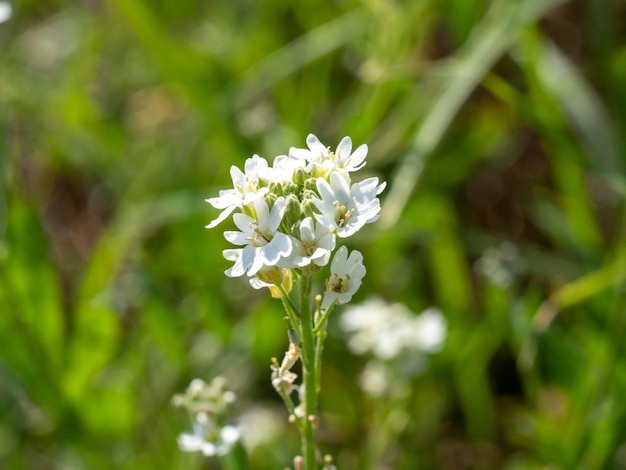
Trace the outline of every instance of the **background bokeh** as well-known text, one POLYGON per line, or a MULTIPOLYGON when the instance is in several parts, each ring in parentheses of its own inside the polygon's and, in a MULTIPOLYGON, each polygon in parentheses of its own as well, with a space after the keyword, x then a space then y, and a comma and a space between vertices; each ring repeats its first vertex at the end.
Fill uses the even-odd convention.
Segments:
POLYGON ((248 426, 251 469, 284 469, 298 450, 297 434, 269 382, 270 357, 281 357, 287 345, 280 303, 238 279, 225 278, 222 232, 232 221, 210 231, 203 228, 218 213, 203 201, 230 184, 228 170, 256 152, 269 160, 294 146, 303 148, 309 131, 333 148, 345 134, 370 147, 365 173, 387 179, 382 218, 349 242, 363 253, 368 273, 354 304, 375 296, 418 312, 435 305, 447 318, 448 334, 442 351, 419 360, 420 369, 386 363, 388 381, 375 397, 361 388, 363 371, 375 358, 351 353, 333 312, 323 374, 321 443, 342 469, 626 469, 626 308, 625 142, 626 120, 626 3, 619 0, 418 0, 257 1, 143 0, 12 0, 0 2, 13 13, 0 24, 0 467, 8 469, 169 469, 218 468, 216 462, 178 451, 175 438, 191 424, 169 401, 195 377, 225 376, 238 398, 232 417, 248 426))

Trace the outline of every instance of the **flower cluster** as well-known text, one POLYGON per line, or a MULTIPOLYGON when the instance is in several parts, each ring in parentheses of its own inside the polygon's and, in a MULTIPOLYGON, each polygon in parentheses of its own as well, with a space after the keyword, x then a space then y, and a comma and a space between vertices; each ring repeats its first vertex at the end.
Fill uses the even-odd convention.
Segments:
POLYGON ((178 443, 181 450, 188 452, 201 452, 206 456, 225 456, 239 440, 241 435, 239 428, 234 425, 226 424, 227 415, 235 399, 234 393, 226 389, 226 384, 224 378, 218 376, 209 384, 200 379, 194 379, 190 384, 184 394, 178 394, 173 397, 172 401, 175 406, 187 409, 193 420, 193 433, 181 433, 178 438, 178 443))
POLYGON ((327 265, 335 251, 321 307, 348 302, 358 289, 365 274, 361 255, 357 250, 350 253, 344 245, 337 248, 338 241, 354 234, 365 225, 378 220, 381 207, 378 196, 386 186, 375 177, 352 183, 352 173, 364 167, 368 146, 362 145, 352 151, 352 140, 344 136, 334 152, 322 144, 316 136, 310 134, 307 138, 307 149, 291 148, 288 155, 276 156, 271 167, 265 159, 256 155, 246 160, 243 171, 234 166, 230 170, 233 188, 220 191, 218 196, 206 201, 222 213, 206 227, 212 228, 233 214, 233 221, 238 230, 224 232, 225 239, 238 247, 224 250, 222 255, 234 264, 224 273, 231 277, 247 276, 254 288, 270 287, 275 294, 278 285, 289 291, 293 270, 306 275, 311 275, 327 265))
POLYGON ((353 354, 370 356, 360 376, 360 383, 364 391, 373 396, 379 397, 394 390, 398 391, 407 385, 410 380, 425 371, 429 364, 428 356, 437 353, 443 348, 447 333, 447 322, 442 312, 437 307, 431 307, 417 315, 400 303, 390 304, 379 298, 370 298, 362 304, 350 307, 340 317, 340 326, 347 334, 347 345, 353 354))

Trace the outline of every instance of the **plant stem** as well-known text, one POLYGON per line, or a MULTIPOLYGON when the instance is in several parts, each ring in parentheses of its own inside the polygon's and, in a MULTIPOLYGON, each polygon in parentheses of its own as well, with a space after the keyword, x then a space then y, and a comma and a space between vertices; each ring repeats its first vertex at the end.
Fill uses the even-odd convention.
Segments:
POLYGON ((300 327, 298 319, 300 315, 284 287, 279 285, 278 288, 282 295, 281 299, 286 312, 288 316, 292 326, 300 336, 301 334, 300 327))
POLYGON ((302 451, 304 458, 305 470, 317 470, 315 431, 317 424, 317 387, 316 382, 317 374, 315 368, 316 364, 315 357, 315 338, 313 332, 313 325, 312 312, 310 298, 310 278, 304 275, 300 281, 300 304, 301 326, 303 376, 305 392, 304 403, 305 412, 304 421, 304 431, 302 434, 302 451))

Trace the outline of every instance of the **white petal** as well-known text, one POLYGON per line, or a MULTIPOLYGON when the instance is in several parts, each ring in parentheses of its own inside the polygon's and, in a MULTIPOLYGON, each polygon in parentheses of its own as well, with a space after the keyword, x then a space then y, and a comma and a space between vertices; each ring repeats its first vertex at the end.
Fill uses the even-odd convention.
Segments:
POLYGON ((325 309, 327 308, 337 299, 338 295, 337 293, 331 291, 327 291, 324 295, 321 306, 321 308, 325 309))
POLYGON ((221 438, 225 444, 230 445, 234 444, 240 440, 241 434, 240 429, 236 426, 228 425, 222 428, 221 434, 221 438))
POLYGON ((361 144, 354 152, 350 157, 350 167, 355 171, 361 168, 366 165, 364 161, 367 155, 368 151, 368 146, 365 144, 361 144))
POLYGON ((314 223, 312 217, 307 217, 302 220, 300 225, 300 229, 301 239, 303 241, 311 242, 315 240, 314 223))
POLYGON ((340 161, 346 161, 350 157, 352 146, 352 142, 350 137, 347 136, 342 139, 337 147, 335 154, 340 157, 340 161))
POLYGON ((237 213, 233 215, 233 220, 235 224, 242 232, 250 234, 253 232, 251 228, 251 224, 255 224, 256 220, 246 214, 241 213, 237 213))
POLYGON ((261 253, 259 248, 258 247, 255 251, 255 257, 252 264, 251 265, 248 269, 247 274, 248 272, 248 276, 252 276, 254 275, 263 268, 264 264, 264 258, 261 253))
POLYGON ((214 443, 208 442, 205 441, 202 446, 202 453, 206 456, 213 456, 218 455, 217 448, 217 447, 214 443))
POLYGON ((235 189, 239 187, 244 187, 245 185, 245 174, 237 167, 233 165, 232 167, 231 165, 230 173, 233 184, 235 189))
POLYGON ((213 228, 215 227, 224 220, 235 210, 236 206, 235 207, 234 205, 229 207, 225 210, 221 212, 219 216, 207 225, 206 228, 213 228))
POLYGON ((267 222, 267 227, 271 233, 274 233, 277 229, 281 222, 285 211, 286 203, 285 198, 281 196, 275 201, 270 214, 269 215, 269 219, 267 222))
POLYGON ((203 444, 203 440, 196 435, 187 433, 183 433, 178 436, 177 440, 180 450, 188 452, 193 452, 201 450, 203 444))
POLYGON ((330 182, 334 195, 334 199, 338 201, 342 204, 345 204, 352 200, 350 192, 350 188, 347 182, 343 176, 337 172, 333 172, 330 176, 330 182))
POLYGON ((343 244, 336 252, 331 265, 331 274, 339 273, 343 273, 345 264, 347 259, 348 251, 347 247, 343 244))
POLYGON ((267 203, 262 199, 258 199, 254 201, 254 205, 256 213, 256 219, 260 227, 265 227, 269 218, 269 209, 267 203))
POLYGON ((245 245, 249 244, 249 234, 241 232, 233 231, 224 231, 224 238, 228 241, 236 245, 245 245))
POLYGON ((315 135, 309 134, 306 139, 307 145, 313 154, 316 160, 320 155, 327 155, 327 149, 319 140, 315 135))
MULTIPOLYGON (((319 194, 323 201, 335 200, 335 196, 333 192, 333 188, 324 178, 320 177, 316 179, 316 184, 319 194)), ((313 200, 315 203, 315 198, 313 200)))

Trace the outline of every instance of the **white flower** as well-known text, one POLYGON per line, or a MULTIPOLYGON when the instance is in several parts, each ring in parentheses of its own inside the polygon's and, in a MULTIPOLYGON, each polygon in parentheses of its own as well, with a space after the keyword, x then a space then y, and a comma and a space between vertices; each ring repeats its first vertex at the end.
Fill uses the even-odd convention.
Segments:
POLYGON ((246 160, 243 173, 237 166, 232 166, 230 172, 234 189, 220 190, 218 197, 206 199, 207 202, 217 209, 222 209, 221 214, 206 227, 211 228, 216 226, 224 220, 237 208, 241 208, 260 198, 268 192, 270 188, 258 186, 263 178, 266 178, 269 171, 267 161, 257 155, 246 160))
POLYGON ((378 184, 378 178, 373 177, 354 184, 350 187, 345 179, 339 174, 335 172, 330 175, 330 184, 323 178, 317 178, 317 189, 322 199, 314 197, 312 202, 321 213, 314 215, 318 222, 330 230, 336 232, 337 236, 343 238, 351 236, 366 224, 376 221, 379 217, 380 209, 380 202, 376 195, 381 194, 387 183, 378 184))
POLYGON ((336 243, 335 235, 326 228, 320 224, 314 224, 312 217, 305 217, 300 224, 300 240, 292 238, 293 246, 292 254, 287 258, 278 264, 287 268, 308 266, 313 263, 319 266, 325 266, 329 262, 331 254, 335 247, 336 243))
POLYGON ((315 176, 321 176, 326 177, 334 171, 336 171, 349 180, 349 172, 356 171, 365 166, 365 159, 369 148, 364 144, 360 146, 352 154, 352 142, 350 137, 344 137, 337 147, 335 153, 331 152, 329 147, 324 146, 315 135, 309 134, 306 140, 308 149, 291 148, 289 154, 294 157, 305 160, 308 164, 306 169, 315 176))
POLYGON ((178 444, 181 451, 192 452, 200 451, 206 456, 222 456, 228 453, 235 443, 239 441, 241 434, 239 430, 236 426, 229 425, 219 428, 215 422, 205 413, 201 412, 196 415, 196 420, 193 425, 193 433, 184 433, 178 436, 178 444))
POLYGON ((349 332, 348 347, 354 354, 363 354, 371 352, 380 359, 387 360, 394 359, 404 350, 416 351, 426 353, 434 353, 440 349, 445 339, 447 327, 443 314, 436 308, 432 307, 417 316, 404 305, 399 303, 389 304, 380 299, 371 299, 361 305, 348 308, 341 317, 340 324, 343 330, 349 332))
POLYGON ((227 231, 223 234, 227 240, 236 245, 245 245, 241 252, 230 250, 223 251, 225 258, 236 263, 225 273, 231 277, 238 277, 246 273, 250 276, 254 275, 264 266, 275 266, 281 258, 289 255, 292 250, 292 241, 287 235, 277 231, 285 211, 285 199, 281 197, 274 202, 270 213, 267 203, 262 199, 254 200, 254 207, 256 215, 256 219, 246 214, 238 213, 233 216, 234 223, 242 232, 227 231))
POLYGON ((331 276, 326 282, 326 290, 323 298, 321 307, 326 308, 335 303, 342 304, 350 301, 353 295, 359 288, 366 273, 366 270, 363 264, 363 257, 361 253, 355 250, 348 255, 348 251, 345 246, 341 246, 337 251, 332 261, 330 270, 331 276))

